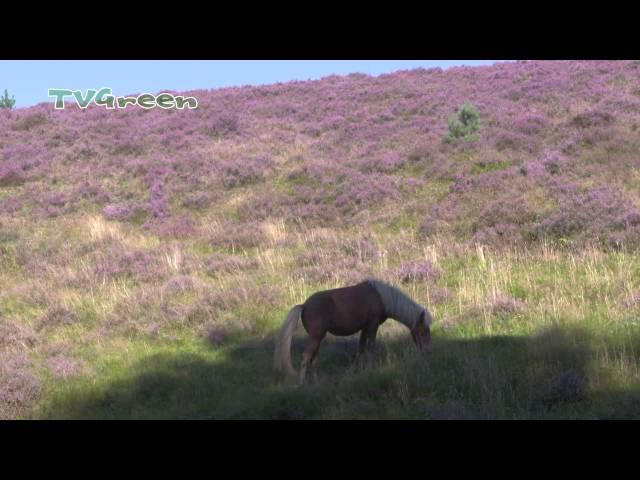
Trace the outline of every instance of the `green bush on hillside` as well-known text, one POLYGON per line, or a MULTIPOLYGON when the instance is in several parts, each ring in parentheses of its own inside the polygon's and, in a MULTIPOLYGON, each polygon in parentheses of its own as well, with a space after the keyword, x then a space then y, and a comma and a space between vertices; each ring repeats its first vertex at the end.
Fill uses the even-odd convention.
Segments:
POLYGON ((12 109, 15 104, 15 98, 13 97, 9 98, 8 92, 5 88, 4 94, 5 95, 0 97, 0 108, 3 108, 12 109))
POLYGON ((444 139, 445 143, 450 143, 456 140, 469 141, 477 139, 480 126, 479 123, 479 114, 476 108, 471 103, 464 103, 458 110, 456 114, 449 118, 448 124, 449 132, 444 139))

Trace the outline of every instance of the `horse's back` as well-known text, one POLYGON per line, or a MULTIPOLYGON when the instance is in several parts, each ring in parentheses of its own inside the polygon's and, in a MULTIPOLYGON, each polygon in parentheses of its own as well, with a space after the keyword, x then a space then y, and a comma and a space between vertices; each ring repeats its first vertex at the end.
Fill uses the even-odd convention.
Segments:
POLYGON ((318 333, 322 330, 338 335, 350 335, 364 328, 371 322, 380 322, 384 320, 384 307, 381 300, 374 287, 365 282, 356 285, 318 292, 310 296, 304 304, 303 317, 303 323, 310 334, 318 333))

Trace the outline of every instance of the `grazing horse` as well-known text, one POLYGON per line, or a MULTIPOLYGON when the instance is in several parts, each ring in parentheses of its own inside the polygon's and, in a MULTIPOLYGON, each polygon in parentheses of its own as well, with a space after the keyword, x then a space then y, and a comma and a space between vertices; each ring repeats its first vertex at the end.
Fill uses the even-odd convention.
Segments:
POLYGON ((371 350, 374 345, 378 328, 388 318, 393 318, 408 327, 416 345, 421 349, 430 342, 430 329, 433 319, 429 312, 398 289, 381 281, 370 279, 356 285, 318 292, 310 296, 303 304, 294 306, 287 315, 276 341, 274 360, 275 368, 295 377, 296 372, 291 363, 291 341, 300 319, 309 336, 305 350, 298 378, 298 384, 304 383, 307 368, 312 365, 317 355, 320 344, 328 332, 337 336, 347 336, 360 332, 359 354, 371 350))

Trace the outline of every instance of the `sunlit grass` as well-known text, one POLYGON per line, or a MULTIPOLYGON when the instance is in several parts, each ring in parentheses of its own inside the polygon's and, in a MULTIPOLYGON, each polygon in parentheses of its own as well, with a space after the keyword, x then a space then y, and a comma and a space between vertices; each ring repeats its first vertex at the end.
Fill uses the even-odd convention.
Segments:
MULTIPOLYGON (((341 285, 340 276, 321 282, 309 282, 299 275, 298 257, 313 248, 318 255, 315 265, 329 267, 348 252, 339 246, 361 237, 363 231, 292 227, 277 221, 262 224, 267 243, 235 253, 257 259, 256 269, 212 277, 203 270, 208 252, 188 243, 164 249, 159 258, 167 277, 185 275, 194 281, 195 290, 167 294, 163 281, 141 281, 125 278, 81 286, 64 284, 87 265, 77 258, 63 266, 41 269, 39 276, 4 263, 0 277, 11 281, 0 297, 1 315, 37 329, 39 318, 57 304, 74 313, 75 323, 37 331, 44 344, 67 344, 65 353, 83 362, 81 373, 64 381, 43 373, 43 396, 27 418, 437 418, 441 416, 508 418, 589 418, 616 415, 614 406, 622 401, 622 417, 635 417, 635 392, 640 384, 638 359, 640 331, 636 307, 624 305, 640 279, 640 261, 632 253, 590 249, 575 253, 548 245, 495 252, 483 247, 455 246, 445 237, 421 242, 414 235, 385 229, 371 235, 379 254, 365 261, 375 275, 385 276, 393 266, 412 260, 426 260, 444 272, 436 282, 417 282, 401 285, 408 294, 426 304, 435 318, 433 351, 426 358, 416 355, 405 328, 390 320, 381 328, 379 349, 371 366, 354 361, 355 343, 331 337, 320 350, 320 381, 299 391, 281 382, 271 369, 271 339, 290 307, 305 300, 312 292, 341 285), (209 344, 201 326, 182 321, 181 315, 198 306, 208 292, 240 296, 236 307, 207 310, 223 325, 241 321, 251 326, 219 345, 209 344), (586 397, 576 401, 555 400, 548 404, 537 397, 560 373, 576 370, 586 397), (263 306, 261 299, 242 296, 255 285, 267 285, 278 293, 278 306, 263 306), (506 314, 494 311, 493 302, 504 295, 521 302, 525 309, 506 314), (448 295, 432 305, 428 300, 436 289, 447 289, 448 295), (28 286, 45 289, 40 298, 30 298, 28 286), (393 248, 400 240, 403 249, 393 248)), ((154 250, 159 240, 94 217, 69 225, 70 236, 48 260, 57 265, 56 256, 79 250, 77 241, 89 251, 102 242, 115 242, 123 248, 154 250)), ((44 261, 39 238, 55 237, 54 224, 46 224, 25 244, 44 261)), ((49 354, 41 345, 30 354, 43 366, 49 354)), ((15 238, 3 244, 16 245, 15 238)))

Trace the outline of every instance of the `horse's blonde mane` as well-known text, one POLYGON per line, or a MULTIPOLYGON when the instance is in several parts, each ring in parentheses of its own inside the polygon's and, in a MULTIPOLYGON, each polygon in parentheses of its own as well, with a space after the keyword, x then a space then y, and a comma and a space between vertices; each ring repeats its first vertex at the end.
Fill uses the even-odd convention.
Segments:
POLYGON ((387 314, 392 318, 404 324, 410 329, 414 328, 423 310, 425 311, 425 321, 429 327, 432 322, 432 318, 429 312, 423 307, 414 301, 399 289, 386 283, 376 279, 370 279, 366 281, 376 289, 381 298, 387 314))

